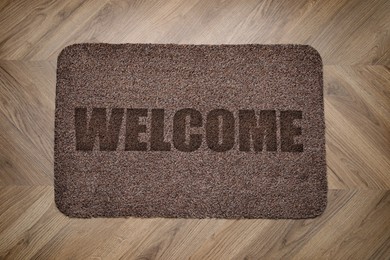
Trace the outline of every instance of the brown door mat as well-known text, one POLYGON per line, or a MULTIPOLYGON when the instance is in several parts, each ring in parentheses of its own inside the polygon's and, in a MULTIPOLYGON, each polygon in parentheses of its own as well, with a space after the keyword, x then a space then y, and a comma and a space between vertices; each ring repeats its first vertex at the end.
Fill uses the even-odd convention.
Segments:
POLYGON ((210 218, 311 218, 322 213, 326 207, 327 187, 325 152, 322 61, 318 51, 307 45, 186 45, 164 44, 77 44, 66 47, 58 57, 55 123, 55 201, 60 211, 69 216, 82 218, 131 216, 138 217, 210 218))

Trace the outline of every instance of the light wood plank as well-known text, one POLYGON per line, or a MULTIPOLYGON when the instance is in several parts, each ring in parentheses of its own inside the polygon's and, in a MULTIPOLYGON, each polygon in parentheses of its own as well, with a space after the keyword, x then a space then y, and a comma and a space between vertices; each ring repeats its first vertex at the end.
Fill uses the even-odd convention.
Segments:
POLYGON ((320 255, 330 259, 352 258, 367 259, 373 255, 379 259, 384 257, 390 252, 383 246, 388 245, 388 237, 390 233, 390 221, 388 217, 390 210, 390 192, 369 190, 364 191, 330 190, 328 206, 324 214, 318 218, 303 220, 226 220, 206 219, 202 220, 184 219, 130 219, 70 219, 59 213, 53 203, 53 187, 7 187, 3 193, 7 193, 6 206, 1 206, 2 212, 0 219, 2 226, 0 230, 0 256, 6 256, 11 259, 20 258, 75 258, 79 259, 92 258, 114 259, 118 258, 175 259, 185 259, 191 257, 195 259, 251 259, 267 258, 310 259, 320 255))
POLYGON ((326 1, 300 0, 296 1, 250 0, 187 1, 183 0, 154 1, 100 0, 96 1, 22 0, 0 0, 0 258, 13 259, 119 259, 317 259, 390 259, 390 67, 390 0, 334 0, 326 1), (206 43, 210 44, 233 43, 290 43, 309 44, 319 50, 324 62, 324 87, 327 160, 329 189, 329 204, 324 214, 316 219, 298 220, 150 219, 121 218, 113 219, 71 219, 60 213, 54 205, 53 182, 53 148, 56 58, 63 47, 78 42, 141 43, 206 43))
POLYGON ((0 176, 0 185, 52 185, 53 171, 54 113, 55 91, 55 63, 49 62, 28 62, 0 61, 0 118, 1 122, 0 127, 0 170, 2 173, 0 176))
POLYGON ((390 71, 383 66, 326 66, 324 71, 325 97, 327 164, 331 170, 330 174, 336 174, 338 179, 347 187, 390 189, 390 183, 390 96, 390 71))
POLYGON ((390 39, 388 33, 390 21, 388 14, 390 10, 390 2, 385 0, 366 1, 362 0, 349 1, 345 0, 319 1, 302 0, 296 1, 261 1, 249 0, 241 2, 228 0, 222 1, 199 0, 195 1, 179 1, 175 0, 150 2, 144 1, 131 2, 122 0, 110 1, 51 1, 47 3, 42 0, 29 1, 30 8, 23 8, 26 2, 5 5, 0 12, 0 16, 4 16, 2 25, 4 33, 0 36, 0 59, 29 59, 38 60, 55 59, 62 48, 76 42, 108 42, 112 43, 133 42, 208 43, 298 43, 312 45, 322 54, 325 64, 374 64, 389 65, 390 39))

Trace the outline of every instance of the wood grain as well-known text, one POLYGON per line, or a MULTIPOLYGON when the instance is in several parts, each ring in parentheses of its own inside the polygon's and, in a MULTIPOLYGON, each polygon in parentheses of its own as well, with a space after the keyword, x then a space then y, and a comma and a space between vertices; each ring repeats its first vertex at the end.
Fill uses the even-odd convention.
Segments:
POLYGON ((45 259, 62 258, 101 258, 110 259, 123 258, 152 259, 184 259, 192 257, 194 259, 270 259, 311 259, 320 256, 330 259, 340 259, 385 258, 390 253, 388 235, 390 228, 390 220, 384 217, 390 210, 390 195, 389 191, 363 190, 331 190, 329 196, 329 205, 327 211, 319 218, 304 220, 237 220, 209 219, 203 220, 189 219, 123 219, 70 219, 59 213, 54 204, 52 187, 46 186, 27 187, 23 186, 10 186, 3 189, 0 199, 13 198, 0 206, 3 213, 0 217, 0 223, 7 223, 0 228, 1 238, 0 251, 3 257, 14 259, 41 258, 45 259))
POLYGON ((93 258, 116 259, 390 259, 390 15, 390 2, 385 0, 340 0, 322 1, 310 0, 288 1, 223 0, 211 1, 202 0, 134 1, 104 0, 100 1, 0 0, 0 258, 15 259, 93 258), (76 42, 141 43, 207 43, 211 44, 232 43, 292 43, 309 44, 319 50, 324 62, 324 87, 329 198, 328 206, 324 214, 318 218, 305 220, 258 220, 134 219, 71 219, 61 214, 54 205, 53 182, 53 154, 56 57, 63 47, 76 42))

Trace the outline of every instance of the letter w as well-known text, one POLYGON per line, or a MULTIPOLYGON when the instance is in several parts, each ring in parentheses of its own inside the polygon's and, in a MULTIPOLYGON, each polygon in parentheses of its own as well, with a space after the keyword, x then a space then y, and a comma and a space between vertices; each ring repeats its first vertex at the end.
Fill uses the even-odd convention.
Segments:
POLYGON ((112 151, 116 150, 118 145, 119 133, 123 118, 124 113, 124 109, 120 108, 112 108, 111 115, 107 125, 106 108, 93 108, 91 117, 88 124, 87 113, 87 108, 75 108, 75 120, 76 142, 76 150, 87 151, 92 151, 93 149, 96 137, 97 135, 99 138, 99 149, 103 151, 112 151))

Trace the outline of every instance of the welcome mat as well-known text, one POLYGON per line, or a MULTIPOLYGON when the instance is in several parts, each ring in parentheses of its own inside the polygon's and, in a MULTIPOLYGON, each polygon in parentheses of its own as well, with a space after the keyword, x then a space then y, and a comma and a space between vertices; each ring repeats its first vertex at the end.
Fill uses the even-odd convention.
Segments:
POLYGON ((69 216, 81 218, 131 216, 140 217, 227 218, 310 218, 321 214, 326 207, 327 193, 324 129, 322 62, 319 54, 312 47, 303 45, 185 45, 163 44, 77 44, 66 47, 58 56, 55 122, 55 202, 60 211, 69 216))

